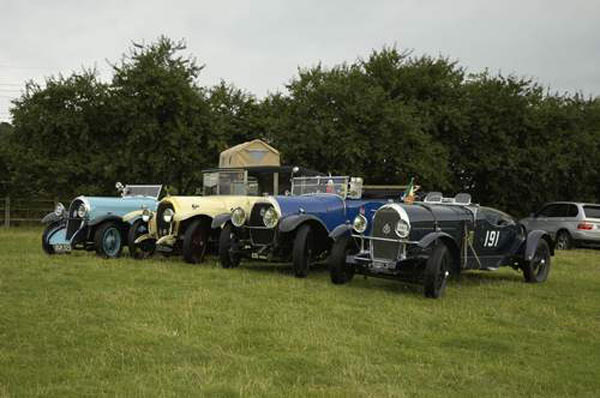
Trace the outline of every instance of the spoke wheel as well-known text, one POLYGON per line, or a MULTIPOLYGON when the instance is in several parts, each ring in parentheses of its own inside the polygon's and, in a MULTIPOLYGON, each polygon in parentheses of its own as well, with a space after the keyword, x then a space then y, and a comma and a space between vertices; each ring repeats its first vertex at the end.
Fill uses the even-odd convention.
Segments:
POLYGON ((187 229, 184 236, 183 253, 185 261, 192 264, 202 263, 207 249, 209 232, 210 232, 209 228, 203 220, 195 220, 187 229))
POLYGON ((221 231, 219 241, 219 255, 220 263, 223 268, 234 268, 239 266, 241 259, 238 249, 238 242, 239 240, 234 230, 233 226, 228 222, 221 231))
POLYGON ((314 242, 312 228, 308 225, 302 225, 298 230, 295 236, 292 256, 293 258, 293 267, 295 276, 301 278, 308 276, 310 266, 314 258, 314 242))
POLYGON ((567 250, 571 249, 572 245, 571 242, 571 238, 568 232, 564 231, 560 231, 557 236, 556 239, 556 243, 555 248, 558 250, 567 250))
POLYGON ((130 256, 136 259, 144 259, 150 257, 155 251, 156 246, 154 240, 148 239, 136 244, 135 240, 141 236, 148 233, 148 227, 147 223, 142 220, 138 220, 130 227, 128 235, 128 244, 130 256))

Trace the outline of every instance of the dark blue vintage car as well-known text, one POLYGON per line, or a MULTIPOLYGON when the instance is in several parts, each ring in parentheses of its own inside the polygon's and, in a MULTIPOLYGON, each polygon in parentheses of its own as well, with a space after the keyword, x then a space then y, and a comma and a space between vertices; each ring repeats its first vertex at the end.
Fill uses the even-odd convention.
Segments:
POLYGON ((499 210, 472 204, 470 194, 459 194, 453 198, 444 198, 439 192, 430 192, 423 201, 410 204, 399 203, 387 204, 379 208, 370 222, 373 226, 359 230, 350 226, 341 226, 330 235, 335 241, 329 258, 331 279, 334 284, 342 284, 351 280, 354 273, 423 284, 425 297, 438 298, 443 293, 449 276, 458 274, 465 270, 495 270, 502 266, 509 266, 517 270, 522 270, 526 282, 537 283, 545 281, 550 271, 551 257, 554 253, 553 241, 548 233, 538 230, 528 231, 512 217, 499 210))
POLYGON ((128 240, 130 234, 140 234, 146 226, 142 219, 144 211, 155 211, 162 186, 158 185, 130 185, 124 186, 117 182, 116 187, 120 193, 121 197, 104 197, 80 196, 74 199, 68 208, 60 203, 57 204, 55 210, 44 217, 42 222, 47 225, 42 236, 42 248, 47 254, 68 253, 75 249, 95 250, 98 255, 107 258, 118 257, 128 240))
MULTIPOLYGON (((337 227, 354 220, 354 228, 368 233, 369 221, 376 209, 390 200, 364 197, 362 178, 353 178, 345 176, 316 176, 293 178, 291 195, 266 197, 264 201, 256 203, 247 215, 242 208, 233 209, 231 213, 216 217, 213 223, 214 228, 221 227, 219 254, 221 265, 226 268, 239 266, 241 258, 248 258, 260 260, 275 260, 292 261, 294 272, 297 277, 304 277, 308 275, 311 263, 324 259, 328 253, 333 241, 329 238, 329 234, 337 227)), ((394 187, 399 194, 398 187, 394 187)))

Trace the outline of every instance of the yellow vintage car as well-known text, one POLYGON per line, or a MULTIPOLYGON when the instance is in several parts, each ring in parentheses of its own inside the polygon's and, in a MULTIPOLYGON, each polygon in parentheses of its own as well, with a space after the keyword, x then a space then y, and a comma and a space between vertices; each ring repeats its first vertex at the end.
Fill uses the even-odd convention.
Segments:
MULTIPOLYGON (((292 175, 314 175, 319 173, 310 170, 287 166, 259 166, 257 167, 227 168, 207 170, 203 171, 203 181, 202 196, 167 196, 160 201, 155 212, 148 208, 142 210, 141 217, 147 224, 147 230, 133 236, 130 245, 134 251, 150 254, 156 249, 161 252, 182 253, 186 263, 200 263, 211 246, 216 250, 221 226, 230 215, 233 209, 240 208, 249 213, 255 203, 267 200, 267 195, 282 195, 290 190, 292 175)), ((143 258, 147 255, 137 255, 136 258, 143 258)))

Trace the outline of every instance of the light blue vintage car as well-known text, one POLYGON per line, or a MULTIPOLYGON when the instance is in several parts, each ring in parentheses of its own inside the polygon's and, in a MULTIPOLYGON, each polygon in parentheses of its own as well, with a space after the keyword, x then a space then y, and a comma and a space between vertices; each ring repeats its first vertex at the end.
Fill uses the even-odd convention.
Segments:
POLYGON ((68 209, 61 203, 57 204, 54 211, 45 216, 41 221, 47 225, 42 236, 42 248, 47 254, 68 253, 76 249, 95 251, 99 255, 106 258, 115 258, 120 255, 123 247, 127 242, 130 234, 138 234, 145 231, 138 231, 139 228, 146 228, 146 224, 142 220, 142 214, 145 209, 156 211, 162 185, 128 185, 124 186, 117 182, 116 187, 122 197, 98 197, 78 196, 71 203, 68 209))

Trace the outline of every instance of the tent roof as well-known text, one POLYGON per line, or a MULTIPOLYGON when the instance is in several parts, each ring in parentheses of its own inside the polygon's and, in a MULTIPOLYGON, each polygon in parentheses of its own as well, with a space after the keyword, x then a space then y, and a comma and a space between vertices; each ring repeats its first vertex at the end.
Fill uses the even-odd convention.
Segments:
POLYGON ((242 143, 221 152, 219 159, 219 168, 235 167, 258 166, 280 166, 280 154, 276 149, 259 139, 256 139, 251 141, 242 143))

